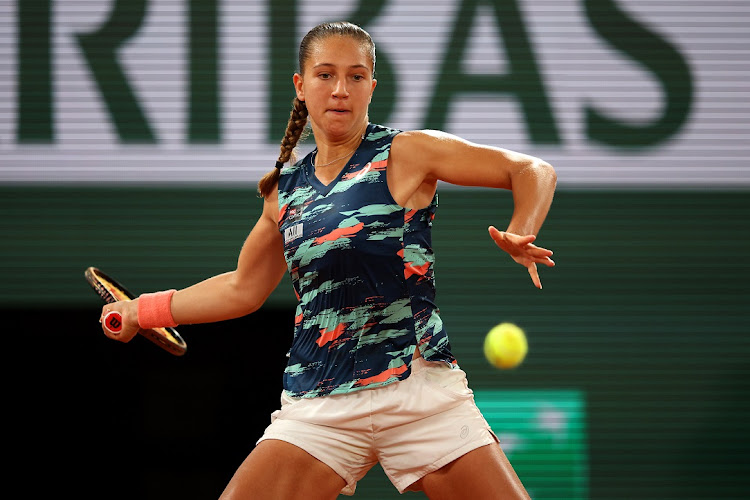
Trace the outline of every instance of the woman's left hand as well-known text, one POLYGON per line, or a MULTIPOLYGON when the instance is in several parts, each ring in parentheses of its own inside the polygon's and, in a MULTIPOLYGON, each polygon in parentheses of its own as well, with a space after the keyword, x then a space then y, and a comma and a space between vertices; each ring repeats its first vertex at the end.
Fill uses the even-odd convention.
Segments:
POLYGON ((543 264, 552 268, 555 264, 550 257, 554 252, 537 246, 532 243, 536 240, 536 235, 520 235, 508 232, 500 231, 491 225, 488 232, 499 248, 500 248, 511 256, 515 262, 527 268, 528 271, 535 286, 540 289, 542 288, 541 282, 537 270, 537 264, 543 264))

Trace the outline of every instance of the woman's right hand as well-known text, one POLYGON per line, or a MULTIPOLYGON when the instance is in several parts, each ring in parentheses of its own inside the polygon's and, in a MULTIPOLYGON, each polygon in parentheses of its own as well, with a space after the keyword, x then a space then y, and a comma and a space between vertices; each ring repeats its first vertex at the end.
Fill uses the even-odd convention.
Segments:
POLYGON ((128 342, 134 338, 139 331, 137 299, 133 300, 121 301, 104 305, 101 312, 100 321, 104 334, 109 338, 123 342, 128 342), (118 332, 114 332, 108 329, 104 321, 105 316, 109 313, 114 311, 118 312, 122 318, 122 329, 118 332))

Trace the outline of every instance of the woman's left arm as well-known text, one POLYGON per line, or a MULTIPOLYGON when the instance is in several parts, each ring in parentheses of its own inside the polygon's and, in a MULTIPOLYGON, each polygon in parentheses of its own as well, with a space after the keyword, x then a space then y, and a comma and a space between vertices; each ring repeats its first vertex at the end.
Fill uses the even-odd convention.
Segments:
POLYGON ((491 226, 488 231, 496 244, 517 262, 527 268, 536 287, 542 288, 535 264, 554 266, 551 256, 552 252, 533 244, 551 206, 557 178, 552 165, 536 157, 500 148, 476 144, 447 133, 436 131, 413 131, 400 134, 393 141, 395 163, 409 167, 396 169, 402 187, 418 191, 442 181, 463 186, 477 186, 508 189, 512 191, 514 202, 514 211, 506 231, 500 231, 491 226))

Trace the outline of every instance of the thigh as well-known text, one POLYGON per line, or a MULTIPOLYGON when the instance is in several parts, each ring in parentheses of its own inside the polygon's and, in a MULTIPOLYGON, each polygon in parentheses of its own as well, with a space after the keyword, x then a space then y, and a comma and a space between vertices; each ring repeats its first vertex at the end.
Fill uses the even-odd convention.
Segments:
POLYGON ((297 446, 280 440, 268 439, 259 443, 237 470, 221 496, 221 500, 235 500, 251 498, 255 500, 324 500, 336 498, 347 483, 333 469, 297 446))
POLYGON ((412 485, 408 490, 422 490, 432 500, 463 498, 470 498, 474 500, 488 500, 503 499, 512 500, 530 498, 501 448, 498 444, 489 444, 476 449, 466 454, 424 477, 412 485))

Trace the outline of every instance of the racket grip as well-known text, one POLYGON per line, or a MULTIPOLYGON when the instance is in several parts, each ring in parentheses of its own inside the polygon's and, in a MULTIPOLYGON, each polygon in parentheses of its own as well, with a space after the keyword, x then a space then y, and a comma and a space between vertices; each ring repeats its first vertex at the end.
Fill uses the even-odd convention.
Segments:
POLYGON ((110 311, 104 316, 103 323, 105 327, 109 331, 114 335, 118 335, 122 331, 123 325, 122 315, 117 311, 110 311))

